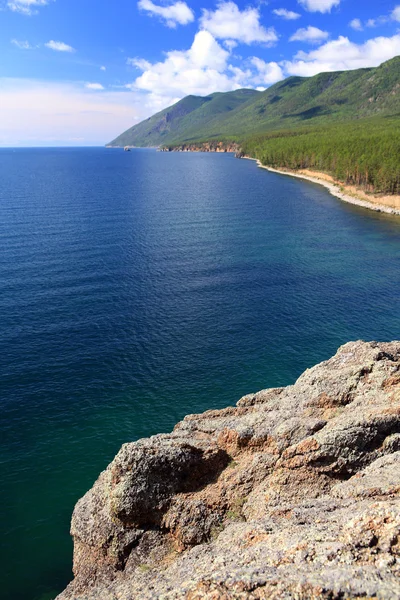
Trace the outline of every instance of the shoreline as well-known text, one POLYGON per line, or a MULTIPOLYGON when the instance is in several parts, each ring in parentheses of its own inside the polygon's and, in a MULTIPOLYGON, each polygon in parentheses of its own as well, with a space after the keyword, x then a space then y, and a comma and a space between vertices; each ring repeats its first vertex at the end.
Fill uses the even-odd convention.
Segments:
MULTIPOLYGON (((396 195, 393 197, 399 207, 390 204, 392 197, 388 196, 383 197, 388 199, 388 204, 382 203, 382 198, 375 196, 367 197, 364 191, 356 189, 356 186, 345 185, 337 181, 331 176, 325 173, 314 171, 307 169, 297 171, 286 169, 279 169, 269 166, 263 165, 259 159, 247 156, 240 156, 245 159, 255 161, 258 167, 278 174, 285 175, 309 181, 324 186, 332 195, 340 200, 350 204, 371 210, 391 215, 400 216, 400 196, 396 195)), ((172 151, 187 152, 199 152, 234 153, 234 150, 227 150, 211 149, 206 150, 202 148, 194 150, 192 146, 184 149, 182 147, 178 147, 172 151)), ((123 148, 119 146, 106 146, 106 148, 123 148)), ((129 148, 138 148, 131 145, 129 148)), ((163 151, 172 152, 168 149, 163 151)), ((148 147, 153 149, 157 147, 148 147)))
POLYGON ((314 174, 310 175, 305 173, 286 170, 277 169, 263 165, 259 159, 248 157, 242 157, 247 159, 256 161, 258 167, 265 169, 272 172, 297 178, 306 180, 324 186, 334 196, 345 202, 368 209, 392 215, 400 216, 400 209, 379 203, 379 199, 377 197, 377 202, 367 200, 347 193, 340 188, 346 190, 346 186, 342 185, 334 180, 330 181, 318 177, 318 173, 306 170, 314 174))

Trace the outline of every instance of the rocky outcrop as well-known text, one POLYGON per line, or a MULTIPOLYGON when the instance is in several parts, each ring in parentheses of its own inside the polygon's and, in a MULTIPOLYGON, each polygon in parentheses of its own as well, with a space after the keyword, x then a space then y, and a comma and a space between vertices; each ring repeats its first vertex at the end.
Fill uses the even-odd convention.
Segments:
POLYGON ((160 147, 160 151, 167 152, 225 152, 237 153, 239 150, 239 145, 234 142, 211 141, 209 142, 188 144, 165 146, 160 147))
POLYGON ((171 433, 124 445, 117 456, 75 508, 71 530, 74 540, 74 580, 58 599, 145 600, 310 599, 377 598, 392 600, 400 597, 400 342, 384 343, 351 342, 343 346, 333 358, 306 371, 292 387, 265 390, 245 396, 234 407, 187 416, 171 433))

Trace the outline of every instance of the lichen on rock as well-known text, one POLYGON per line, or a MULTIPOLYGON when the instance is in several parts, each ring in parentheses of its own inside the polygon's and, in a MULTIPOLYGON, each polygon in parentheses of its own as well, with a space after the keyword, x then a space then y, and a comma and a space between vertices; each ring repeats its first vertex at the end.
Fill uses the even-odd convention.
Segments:
POLYGON ((87 494, 77 503, 72 520, 71 532, 74 539, 74 580, 58 599, 144 600, 315 599, 363 598, 400 599, 400 342, 380 343, 358 341, 343 345, 334 357, 306 371, 291 387, 266 390, 245 396, 233 407, 187 416, 172 432, 125 445, 87 494))

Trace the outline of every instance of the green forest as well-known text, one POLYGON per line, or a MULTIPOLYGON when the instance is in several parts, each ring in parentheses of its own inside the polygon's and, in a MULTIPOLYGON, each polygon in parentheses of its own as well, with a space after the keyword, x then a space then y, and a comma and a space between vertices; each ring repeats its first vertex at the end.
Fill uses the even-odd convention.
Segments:
POLYGON ((300 169, 309 169, 325 172, 344 184, 356 185, 368 192, 387 194, 400 194, 400 119, 395 117, 367 119, 351 122, 337 123, 327 126, 275 131, 261 135, 252 136, 242 143, 243 152, 247 155, 259 159, 262 164, 277 168, 300 169))

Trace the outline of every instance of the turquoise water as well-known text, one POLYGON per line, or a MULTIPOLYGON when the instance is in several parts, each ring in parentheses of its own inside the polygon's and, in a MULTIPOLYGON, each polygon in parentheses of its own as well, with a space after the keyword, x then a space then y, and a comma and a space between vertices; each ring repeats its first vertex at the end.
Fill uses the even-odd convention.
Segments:
POLYGON ((70 516, 75 503, 125 442, 171 429, 185 414, 233 404, 241 395, 266 387, 292 383, 305 368, 331 356, 339 345, 351 339, 394 339, 400 337, 399 273, 400 269, 400 219, 341 203, 320 186, 257 169, 253 162, 235 159, 230 155, 157 153, 151 150, 120 151, 99 149, 36 149, 0 150, 0 296, 1 316, 0 345, 2 426, 1 443, 1 471, 2 599, 15 600, 52 598, 71 578, 72 546, 69 536, 70 516))

